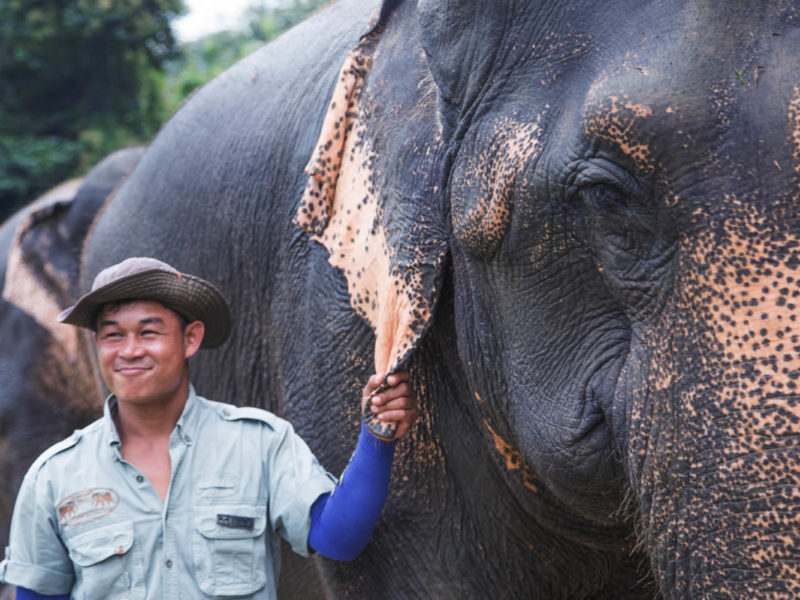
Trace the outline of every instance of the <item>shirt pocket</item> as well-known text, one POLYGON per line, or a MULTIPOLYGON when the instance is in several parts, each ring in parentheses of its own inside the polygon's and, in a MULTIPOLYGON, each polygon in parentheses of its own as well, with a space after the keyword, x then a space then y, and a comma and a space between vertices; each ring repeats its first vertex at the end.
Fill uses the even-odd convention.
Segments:
POLYGON ((246 504, 219 504, 211 506, 194 506, 193 552, 198 585, 204 593, 214 596, 239 596, 253 594, 266 584, 266 543, 265 539, 266 517, 266 507, 262 505, 246 504))
POLYGON ((129 599, 134 600, 144 598, 144 588, 141 564, 133 550, 134 530, 131 520, 101 527, 94 528, 71 537, 66 540, 70 558, 75 568, 76 578, 73 593, 74 600, 104 598, 111 600, 129 599))

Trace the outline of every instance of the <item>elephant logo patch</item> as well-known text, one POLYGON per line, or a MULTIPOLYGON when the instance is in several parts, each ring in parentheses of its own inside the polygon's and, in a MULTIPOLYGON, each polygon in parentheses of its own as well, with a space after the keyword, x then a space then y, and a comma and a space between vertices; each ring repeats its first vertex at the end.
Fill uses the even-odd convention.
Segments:
POLYGON ((112 512, 119 503, 119 495, 116 491, 106 488, 92 488, 74 493, 61 500, 57 505, 58 523, 63 527, 81 525, 98 519, 112 512))

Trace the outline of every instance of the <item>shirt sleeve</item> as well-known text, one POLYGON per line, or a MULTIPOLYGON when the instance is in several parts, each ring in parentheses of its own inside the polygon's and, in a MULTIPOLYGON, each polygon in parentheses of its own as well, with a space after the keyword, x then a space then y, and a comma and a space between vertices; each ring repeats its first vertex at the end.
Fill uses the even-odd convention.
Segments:
POLYGON ((0 565, 0 581, 21 587, 47 595, 67 594, 71 591, 74 580, 74 572, 67 551, 58 535, 54 504, 49 492, 42 468, 35 465, 26 474, 17 497, 10 527, 10 541, 5 560, 0 565))
POLYGON ((273 530, 291 545, 293 551, 303 556, 309 556, 308 537, 310 526, 310 508, 319 496, 331 492, 337 480, 323 469, 307 445, 294 431, 290 423, 281 421, 279 426, 266 433, 269 438, 266 445, 266 480, 268 488, 268 514, 273 530))

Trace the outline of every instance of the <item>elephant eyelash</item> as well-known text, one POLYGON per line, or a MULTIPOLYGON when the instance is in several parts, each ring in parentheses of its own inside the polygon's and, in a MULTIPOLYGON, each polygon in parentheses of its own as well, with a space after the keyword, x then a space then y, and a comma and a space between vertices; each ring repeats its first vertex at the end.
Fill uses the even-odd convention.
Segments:
POLYGON ((642 190, 638 181, 626 170, 612 162, 602 159, 592 159, 584 161, 573 167, 573 173, 568 184, 580 198, 586 199, 586 194, 594 190, 600 190, 605 194, 612 194, 617 196, 619 202, 629 206, 629 200, 642 197, 642 190))
POLYGON ((629 204, 627 195, 614 186, 604 183, 597 183, 587 188, 581 189, 580 194, 584 200, 592 204, 594 208, 603 214, 612 214, 627 217, 632 216, 632 212, 629 204))
POLYGON ((642 200, 638 190, 629 185, 623 186, 613 183, 599 181, 578 190, 577 195, 589 212, 595 214, 594 219, 604 223, 609 227, 627 235, 632 234, 631 229, 647 234, 654 234, 655 216, 652 207, 642 200))

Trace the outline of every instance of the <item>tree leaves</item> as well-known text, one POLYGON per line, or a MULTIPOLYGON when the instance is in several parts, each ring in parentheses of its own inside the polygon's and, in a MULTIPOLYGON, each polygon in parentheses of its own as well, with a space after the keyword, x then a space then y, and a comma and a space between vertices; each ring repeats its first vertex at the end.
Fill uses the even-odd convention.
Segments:
POLYGON ((80 167, 87 168, 118 147, 149 140, 168 115, 161 94, 163 63, 177 54, 178 50, 169 22, 183 10, 183 0, 3 0, 0 6, 0 216, 31 199, 80 167))

